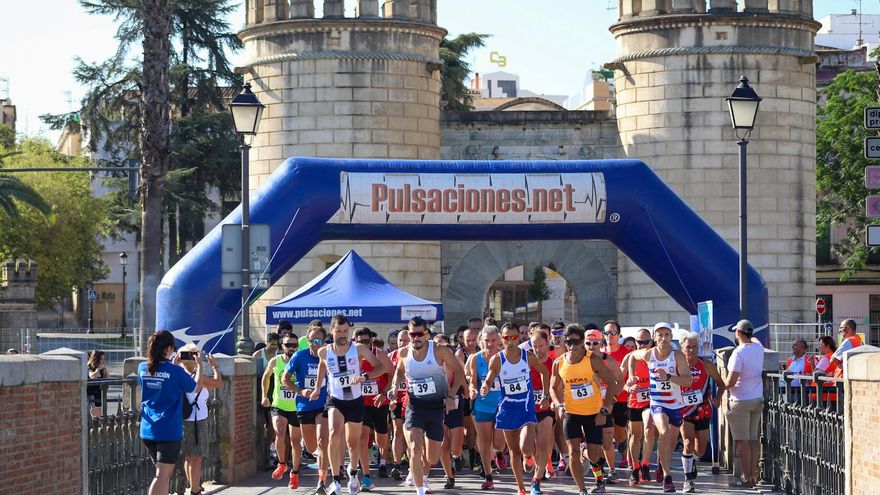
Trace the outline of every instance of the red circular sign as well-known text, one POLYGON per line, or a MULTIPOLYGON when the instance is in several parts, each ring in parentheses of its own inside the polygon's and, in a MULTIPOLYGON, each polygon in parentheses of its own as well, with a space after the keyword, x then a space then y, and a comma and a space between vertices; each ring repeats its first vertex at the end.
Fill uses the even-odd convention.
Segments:
POLYGON ((816 312, 821 315, 825 313, 826 308, 826 304, 824 300, 825 299, 819 298, 816 301, 816 312))

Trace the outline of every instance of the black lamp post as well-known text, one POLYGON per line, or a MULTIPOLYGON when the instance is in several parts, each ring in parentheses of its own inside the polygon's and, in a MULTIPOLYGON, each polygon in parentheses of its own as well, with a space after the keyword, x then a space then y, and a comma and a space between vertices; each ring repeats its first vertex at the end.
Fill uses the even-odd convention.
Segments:
POLYGON ((748 139, 754 127, 759 105, 762 100, 750 86, 746 77, 742 76, 739 84, 730 97, 725 98, 728 103, 732 125, 738 138, 739 154, 739 228, 740 232, 739 247, 740 254, 739 265, 739 282, 740 316, 743 320, 748 318, 747 271, 748 261, 747 242, 747 153, 748 139))
POLYGON ((253 137, 256 133, 262 113, 265 107, 251 90, 251 86, 248 82, 243 89, 230 103, 230 108, 235 128, 241 139, 241 155, 242 165, 241 188, 242 203, 241 222, 241 311, 242 333, 236 347, 238 353, 249 355, 253 353, 254 344, 249 334, 249 317, 248 312, 250 288, 249 256, 250 252, 249 239, 249 156, 250 144, 247 140, 248 136, 253 137))
POLYGON ((127 304, 126 298, 127 292, 126 280, 127 272, 127 260, 128 256, 126 252, 122 252, 120 255, 120 263, 122 270, 122 301, 121 324, 121 337, 123 338, 126 336, 127 324, 126 308, 127 304))

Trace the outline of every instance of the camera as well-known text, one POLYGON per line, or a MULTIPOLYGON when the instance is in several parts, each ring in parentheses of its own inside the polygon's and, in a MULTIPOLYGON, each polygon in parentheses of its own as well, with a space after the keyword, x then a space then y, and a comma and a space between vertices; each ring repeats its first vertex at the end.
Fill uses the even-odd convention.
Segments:
POLYGON ((182 351, 178 353, 181 360, 194 360, 194 357, 196 353, 187 351, 182 351))

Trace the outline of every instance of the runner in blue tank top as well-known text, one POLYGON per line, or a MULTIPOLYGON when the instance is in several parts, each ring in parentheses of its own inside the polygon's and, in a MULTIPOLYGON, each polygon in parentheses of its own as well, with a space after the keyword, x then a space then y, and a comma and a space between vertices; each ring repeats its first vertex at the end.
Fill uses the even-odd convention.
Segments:
POLYGON ((493 325, 483 327, 480 333, 480 345, 482 350, 468 358, 466 369, 469 382, 469 390, 470 398, 474 400, 473 409, 476 428, 477 450, 481 458, 483 475, 485 479, 481 489, 493 489, 493 485, 491 460, 495 455, 495 449, 501 450, 503 446, 503 436, 494 428, 498 404, 501 398, 500 381, 496 379, 490 384, 488 393, 481 396, 479 392, 488 374, 488 362, 501 348, 498 328, 493 325))
MULTIPOLYGON (((523 479, 523 459, 532 466, 535 444, 535 427, 537 423, 532 383, 530 370, 534 369, 542 375, 542 401, 546 402, 549 395, 549 373, 547 369, 534 354, 519 348, 519 330, 517 325, 507 322, 502 326, 501 335, 505 349, 490 359, 488 375, 480 390, 481 395, 489 395, 490 383, 500 378, 502 397, 494 426, 503 433, 511 455, 511 465, 519 490, 519 495, 526 495, 523 479)), ((539 487, 534 495, 540 495, 539 487)), ((533 483, 533 489, 540 486, 533 483)))

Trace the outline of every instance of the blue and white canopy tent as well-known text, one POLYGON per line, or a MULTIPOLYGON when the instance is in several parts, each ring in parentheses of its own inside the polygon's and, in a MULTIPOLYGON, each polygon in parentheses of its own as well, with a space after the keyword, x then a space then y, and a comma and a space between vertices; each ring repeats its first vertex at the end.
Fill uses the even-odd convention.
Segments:
POLYGON ((266 308, 266 322, 269 326, 285 319, 293 324, 306 324, 315 319, 327 322, 336 314, 342 314, 354 322, 387 323, 404 323, 418 315, 431 322, 443 319, 442 304, 419 298, 402 290, 390 282, 358 255, 355 251, 351 250, 342 258, 317 277, 293 293, 266 308))

